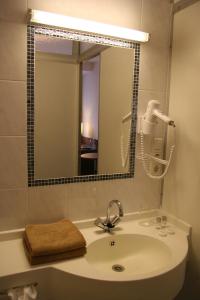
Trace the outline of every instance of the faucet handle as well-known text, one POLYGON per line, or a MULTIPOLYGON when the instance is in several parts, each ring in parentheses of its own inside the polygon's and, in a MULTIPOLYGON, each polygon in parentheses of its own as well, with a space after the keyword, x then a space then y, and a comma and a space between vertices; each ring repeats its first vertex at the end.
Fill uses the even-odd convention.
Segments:
POLYGON ((94 222, 95 225, 103 224, 103 221, 99 216, 94 222))
POLYGON ((114 227, 115 226, 120 222, 121 218, 118 216, 116 215, 112 218, 111 223, 113 226, 114 227))
POLYGON ((94 222, 94 226, 95 225, 103 229, 105 229, 105 227, 104 223, 102 219, 98 217, 94 222))

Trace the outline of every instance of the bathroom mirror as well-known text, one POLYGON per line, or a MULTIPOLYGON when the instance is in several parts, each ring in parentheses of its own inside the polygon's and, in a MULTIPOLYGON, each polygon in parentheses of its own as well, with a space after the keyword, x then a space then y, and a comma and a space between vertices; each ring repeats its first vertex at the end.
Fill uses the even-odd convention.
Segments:
POLYGON ((64 183, 132 177, 134 173, 135 134, 139 68, 139 44, 102 37, 36 26, 28 26, 28 33, 28 147, 28 162, 29 186, 64 183))

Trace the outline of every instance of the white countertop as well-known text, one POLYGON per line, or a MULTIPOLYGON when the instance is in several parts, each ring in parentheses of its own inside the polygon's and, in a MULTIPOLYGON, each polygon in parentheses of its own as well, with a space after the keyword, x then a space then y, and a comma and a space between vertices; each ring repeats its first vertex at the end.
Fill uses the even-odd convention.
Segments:
MULTIPOLYGON (((54 263, 35 266, 31 266, 28 261, 25 254, 22 238, 23 230, 17 230, 13 231, 0 233, 0 279, 5 276, 12 275, 37 269, 52 267, 62 271, 84 277, 102 280, 117 280, 118 274, 113 274, 114 278, 105 278, 105 274, 98 273, 87 261, 84 257, 77 258, 54 263)), ((171 235, 169 234, 164 237, 159 236, 158 231, 154 226, 145 227, 140 225, 141 219, 152 218, 161 213, 157 210, 146 212, 141 214, 137 213, 126 215, 113 232, 112 236, 126 233, 147 235, 158 239, 162 241, 173 250, 173 262, 178 265, 187 254, 188 248, 188 237, 190 230, 190 226, 180 221, 175 220, 176 225, 172 224, 168 225, 174 229, 175 234, 171 235)), ((89 220, 89 221, 75 222, 86 239, 87 245, 96 240, 110 235, 110 234, 93 225, 93 220, 89 220)), ((173 220, 174 219, 169 217, 169 221, 173 220)))

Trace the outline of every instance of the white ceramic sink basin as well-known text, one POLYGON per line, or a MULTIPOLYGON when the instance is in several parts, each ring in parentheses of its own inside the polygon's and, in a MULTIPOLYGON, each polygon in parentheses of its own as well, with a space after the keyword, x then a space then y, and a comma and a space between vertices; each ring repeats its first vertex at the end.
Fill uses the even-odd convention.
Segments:
POLYGON ((170 249, 165 243, 158 239, 149 236, 137 234, 121 234, 116 236, 110 236, 102 238, 91 243, 88 247, 86 259, 90 265, 91 263, 95 269, 101 270, 106 273, 121 272, 132 275, 147 275, 153 272, 158 272, 162 270, 171 264, 172 260, 172 254, 170 249))
POLYGON ((170 300, 174 299, 182 287, 184 282, 186 261, 188 249, 187 231, 189 234, 189 227, 183 227, 186 231, 181 230, 172 224, 168 223, 165 229, 160 230, 155 226, 143 226, 141 221, 131 221, 121 222, 119 227, 114 230, 111 234, 95 228, 93 234, 89 228, 83 231, 83 234, 87 235, 87 253, 83 260, 82 268, 79 267, 79 274, 91 279, 90 290, 95 289, 95 283, 98 287, 98 296, 94 292, 96 300, 106 299, 113 299, 118 300, 122 299, 131 300, 170 300))

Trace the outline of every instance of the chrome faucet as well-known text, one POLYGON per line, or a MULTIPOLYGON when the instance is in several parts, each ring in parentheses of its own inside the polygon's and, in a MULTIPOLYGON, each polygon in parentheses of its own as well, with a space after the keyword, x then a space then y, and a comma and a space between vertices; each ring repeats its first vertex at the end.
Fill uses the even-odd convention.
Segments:
POLYGON ((103 229, 108 232, 111 232, 112 228, 113 228, 120 222, 121 218, 124 214, 123 212, 123 208, 121 202, 118 200, 111 200, 108 205, 107 212, 107 216, 105 220, 100 219, 102 218, 97 218, 94 222, 95 225, 103 229), (116 207, 117 206, 119 212, 118 215, 114 215, 111 219, 111 209, 115 203, 116 207))

